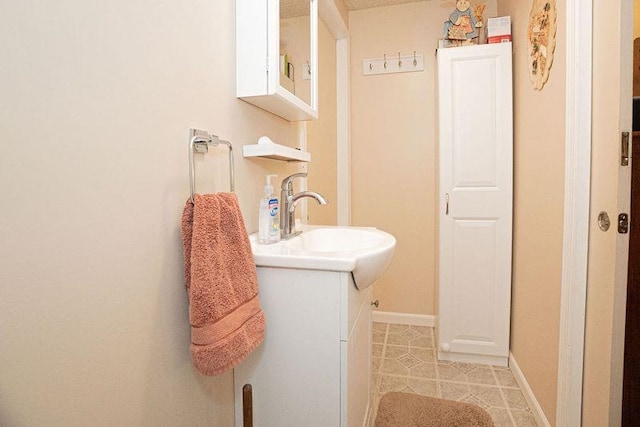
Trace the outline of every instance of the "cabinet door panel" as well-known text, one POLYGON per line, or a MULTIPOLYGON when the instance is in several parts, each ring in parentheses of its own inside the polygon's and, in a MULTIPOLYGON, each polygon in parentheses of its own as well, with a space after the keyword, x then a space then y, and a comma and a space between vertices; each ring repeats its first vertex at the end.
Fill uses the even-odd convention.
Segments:
MULTIPOLYGON (((350 332, 348 342, 342 343, 347 353, 343 360, 345 364, 342 368, 345 379, 347 393, 343 398, 343 406, 346 410, 342 417, 342 426, 355 427, 364 427, 368 421, 370 408, 371 354, 371 308, 370 303, 372 295, 372 286, 362 291, 358 291, 362 296, 360 305, 354 316, 353 327, 350 332)), ((355 288, 352 278, 349 284, 355 288)))
POLYGON ((311 272, 302 270, 287 270, 286 275, 279 268, 258 268, 261 303, 266 316, 267 323, 265 340, 251 355, 234 370, 235 408, 236 427, 242 427, 242 387, 248 383, 253 385, 253 426, 258 427, 339 426, 340 422, 340 283, 339 272, 311 272))
POLYGON ((285 10, 292 3, 278 0, 236 0, 236 97, 290 121, 314 120, 318 118, 318 77, 317 68, 318 46, 318 1, 309 0, 309 7, 307 31, 303 34, 297 34, 298 38, 308 37, 308 52, 294 52, 298 62, 295 67, 300 72, 307 63, 310 68, 310 80, 303 83, 299 77, 299 87, 309 87, 308 91, 303 98, 295 94, 295 86, 287 88, 280 84, 281 62, 280 56, 288 52, 280 52, 280 45, 286 42, 280 38, 280 25, 287 26, 292 23, 281 17, 281 5, 285 14, 289 13, 285 10))

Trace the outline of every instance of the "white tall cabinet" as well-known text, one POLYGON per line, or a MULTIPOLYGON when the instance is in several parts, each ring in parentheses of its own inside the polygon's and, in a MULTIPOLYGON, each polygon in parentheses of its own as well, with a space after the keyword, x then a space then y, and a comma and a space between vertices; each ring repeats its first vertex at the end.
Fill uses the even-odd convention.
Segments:
POLYGON ((438 325, 438 359, 443 360, 508 365, 509 348, 512 250, 513 161, 512 76, 512 43, 501 43, 438 50, 439 198, 439 250, 438 325))

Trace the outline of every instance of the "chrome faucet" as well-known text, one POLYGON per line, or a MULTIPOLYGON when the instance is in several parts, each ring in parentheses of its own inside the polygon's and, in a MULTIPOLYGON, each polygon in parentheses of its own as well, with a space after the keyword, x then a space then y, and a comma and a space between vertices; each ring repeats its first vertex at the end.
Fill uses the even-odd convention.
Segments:
POLYGON ((295 232, 295 209, 298 200, 307 197, 313 198, 321 205, 328 204, 324 197, 317 193, 312 191, 303 191, 294 195, 293 192, 293 179, 307 177, 307 173, 295 173, 287 177, 282 181, 281 190, 281 210, 280 221, 281 239, 289 239, 301 233, 299 232, 295 232))

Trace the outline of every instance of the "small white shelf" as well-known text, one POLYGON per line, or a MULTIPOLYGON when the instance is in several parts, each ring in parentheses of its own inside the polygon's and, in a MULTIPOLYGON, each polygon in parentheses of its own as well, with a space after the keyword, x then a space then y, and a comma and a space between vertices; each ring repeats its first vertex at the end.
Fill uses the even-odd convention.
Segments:
POLYGON ((311 159, 311 154, 301 150, 277 144, 272 141, 267 137, 263 136, 259 140, 257 144, 243 145, 243 157, 262 157, 284 161, 294 161, 309 162, 311 159))

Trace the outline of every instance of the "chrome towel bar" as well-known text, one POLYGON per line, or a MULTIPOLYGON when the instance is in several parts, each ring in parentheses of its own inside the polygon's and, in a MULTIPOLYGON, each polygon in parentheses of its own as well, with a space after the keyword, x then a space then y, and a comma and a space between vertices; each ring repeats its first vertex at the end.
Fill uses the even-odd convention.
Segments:
POLYGON ((194 203, 194 197, 196 192, 195 187, 195 172, 194 153, 208 153, 208 145, 217 146, 221 144, 228 146, 229 160, 229 175, 230 191, 234 193, 234 173, 233 150, 231 143, 228 141, 220 140, 218 136, 210 134, 208 132, 192 128, 190 129, 189 148, 189 164, 190 180, 191 202, 194 203))

